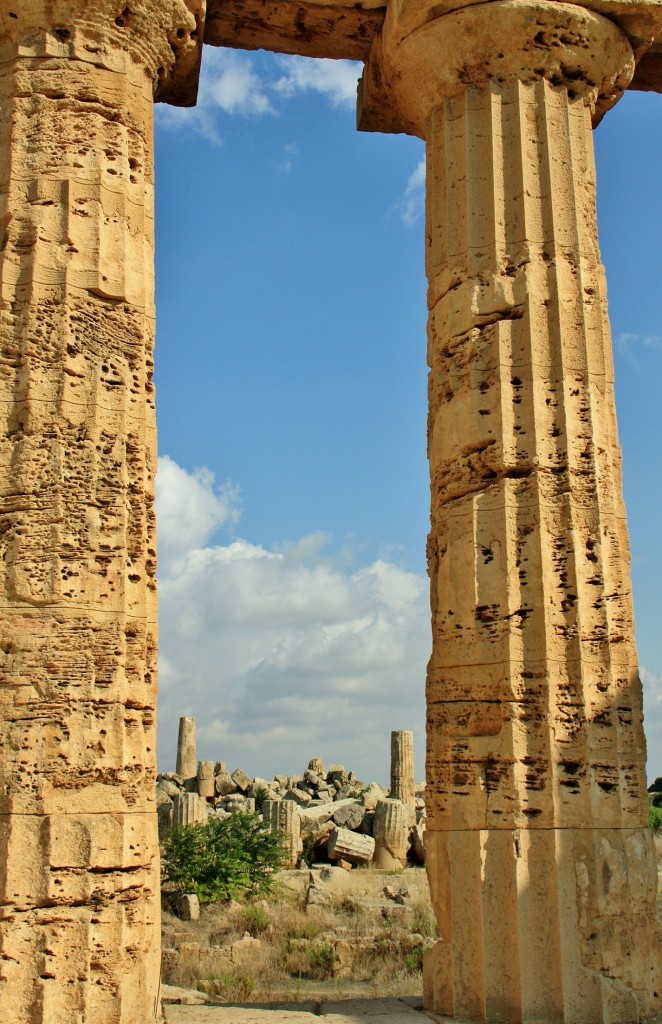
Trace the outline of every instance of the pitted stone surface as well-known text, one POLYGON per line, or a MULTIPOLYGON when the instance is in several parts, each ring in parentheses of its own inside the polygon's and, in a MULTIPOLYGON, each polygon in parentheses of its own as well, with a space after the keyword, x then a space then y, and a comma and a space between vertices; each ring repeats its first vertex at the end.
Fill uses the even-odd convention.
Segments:
POLYGON ((153 311, 153 97, 177 89, 198 64, 200 7, 184 0, 136 0, 129 11, 113 0, 13 0, 0 10, 0 530, 0 1019, 15 1024, 148 1024, 156 1019, 159 970, 159 893, 155 774, 156 621, 153 486, 156 459, 152 375, 153 311))

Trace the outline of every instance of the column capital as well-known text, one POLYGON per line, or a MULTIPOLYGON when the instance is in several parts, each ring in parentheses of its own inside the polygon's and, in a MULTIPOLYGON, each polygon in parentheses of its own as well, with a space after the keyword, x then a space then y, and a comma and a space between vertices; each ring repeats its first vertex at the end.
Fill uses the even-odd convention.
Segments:
POLYGON ((427 9, 428 17, 413 18, 412 11, 424 7, 415 0, 396 4, 395 13, 390 9, 381 36, 376 38, 359 87, 359 129, 370 131, 403 132, 425 138, 429 118, 446 97, 460 95, 466 88, 493 82, 500 85, 517 80, 527 84, 543 78, 557 87, 566 87, 571 98, 581 96, 592 111, 594 124, 615 104, 633 76, 635 62, 632 46, 624 32, 612 21, 587 8, 553 0, 500 0, 479 4, 465 4, 449 11, 450 2, 427 9))
POLYGON ((42 58, 47 57, 78 61, 115 72, 125 72, 128 63, 142 64, 154 84, 154 100, 182 106, 194 105, 196 99, 204 26, 206 0, 131 0, 130 5, 124 0, 8 0, 0 14, 0 63, 6 62, 2 52, 9 46, 13 56, 42 58))

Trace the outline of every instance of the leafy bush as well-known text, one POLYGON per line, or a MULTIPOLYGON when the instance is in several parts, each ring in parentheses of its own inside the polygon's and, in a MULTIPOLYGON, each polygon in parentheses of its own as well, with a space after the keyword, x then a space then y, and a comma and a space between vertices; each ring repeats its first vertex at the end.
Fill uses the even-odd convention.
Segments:
POLYGON ((657 808, 662 807, 662 792, 655 792, 650 795, 649 799, 650 805, 657 808))
POLYGON ((407 969, 413 973, 421 973, 423 968, 423 947, 417 944, 410 952, 405 955, 404 959, 407 969))
POLYGON ((662 809, 654 806, 649 806, 649 827, 652 831, 657 833, 662 831, 662 809))
POLYGON ((262 814, 265 802, 269 799, 269 791, 264 787, 259 787, 254 791, 253 796, 255 803, 255 808, 256 812, 262 814))
POLYGON ((248 894, 265 894, 272 889, 274 881, 273 872, 283 865, 285 857, 280 835, 272 830, 257 814, 233 814, 228 819, 210 818, 207 823, 184 827, 172 832, 165 841, 162 854, 162 880, 186 891, 196 893, 202 904, 239 897, 248 894))
POLYGON ((662 776, 656 778, 653 783, 649 786, 648 791, 649 793, 656 792, 662 792, 662 776))
POLYGON ((331 977, 333 975, 336 962, 336 955, 335 950, 332 944, 323 940, 313 942, 306 948, 306 957, 308 962, 310 974, 313 978, 323 979, 331 977))
POLYGON ((241 909, 241 921, 244 928, 251 936, 256 937, 267 932, 271 923, 270 915, 263 906, 249 903, 241 909))

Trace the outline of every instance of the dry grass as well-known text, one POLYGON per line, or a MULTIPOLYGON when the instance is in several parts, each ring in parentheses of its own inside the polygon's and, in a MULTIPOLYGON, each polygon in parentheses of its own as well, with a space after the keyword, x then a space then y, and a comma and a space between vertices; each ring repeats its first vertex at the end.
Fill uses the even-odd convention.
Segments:
POLYGON ((424 870, 410 870, 397 877, 372 871, 354 871, 339 891, 331 890, 329 904, 304 907, 303 893, 280 886, 276 898, 245 903, 216 904, 203 908, 199 923, 183 922, 164 912, 164 946, 178 951, 164 953, 164 982, 207 991, 215 1002, 293 1002, 332 998, 420 995, 422 953, 437 936, 424 870), (405 885, 410 893, 405 906, 397 906, 382 895, 384 884, 405 885))

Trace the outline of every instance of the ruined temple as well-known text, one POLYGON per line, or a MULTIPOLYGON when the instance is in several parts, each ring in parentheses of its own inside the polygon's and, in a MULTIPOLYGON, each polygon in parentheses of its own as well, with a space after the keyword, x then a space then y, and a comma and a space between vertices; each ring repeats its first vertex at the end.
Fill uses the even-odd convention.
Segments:
POLYGON ((21 0, 2 0, 0 7, 0 576, 0 1019, 18 1024, 149 1024, 159 1017, 159 891, 155 777, 156 615, 153 483, 156 464, 153 385, 153 103, 194 104, 203 43, 365 61, 357 105, 360 130, 411 133, 427 141, 426 265, 429 284, 429 446, 432 520, 429 541, 433 642, 428 679, 427 833, 428 869, 441 938, 425 962, 425 1005, 463 1020, 630 1024, 659 1009, 662 989, 654 849, 646 824, 645 756, 604 279, 597 242, 592 128, 628 88, 662 89, 661 0, 489 0, 21 0))

